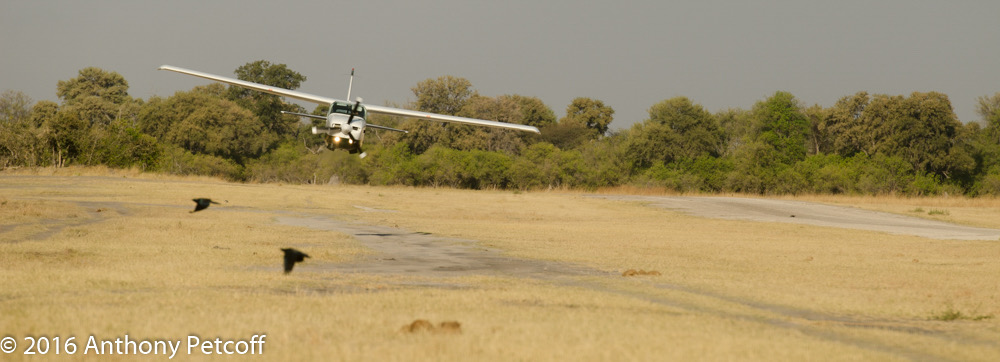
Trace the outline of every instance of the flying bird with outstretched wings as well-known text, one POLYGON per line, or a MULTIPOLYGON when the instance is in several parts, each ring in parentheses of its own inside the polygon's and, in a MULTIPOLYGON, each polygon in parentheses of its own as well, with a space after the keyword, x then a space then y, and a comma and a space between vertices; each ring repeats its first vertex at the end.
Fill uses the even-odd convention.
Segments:
POLYGON ((196 198, 192 199, 196 204, 195 209, 189 212, 192 213, 197 212, 208 208, 212 204, 221 204, 208 198, 196 198))
POLYGON ((289 273, 293 270, 295 263, 304 261, 304 257, 305 258, 311 257, 310 256, 302 252, 292 248, 284 248, 280 249, 284 252, 284 270, 285 274, 289 273))

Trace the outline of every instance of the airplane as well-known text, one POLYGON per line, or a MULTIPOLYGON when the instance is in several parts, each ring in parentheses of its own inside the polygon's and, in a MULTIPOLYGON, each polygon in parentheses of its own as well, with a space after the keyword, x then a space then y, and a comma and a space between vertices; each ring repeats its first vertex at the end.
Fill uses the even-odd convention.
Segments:
MULTIPOLYGON (((353 102, 342 100, 235 79, 168 65, 162 65, 157 69, 176 72, 203 78, 262 92, 329 106, 329 111, 326 117, 308 114, 291 112, 281 112, 298 116, 325 120, 325 126, 312 128, 312 134, 323 134, 328 148, 332 150, 342 149, 363 158, 367 155, 362 149, 365 129, 370 128, 407 133, 408 131, 366 123, 368 113, 415 118, 425 120, 456 123, 540 133, 536 127, 525 125, 439 114, 382 106, 362 105, 363 99, 359 97, 353 102)), ((353 69, 348 91, 348 100, 350 97, 350 88, 353 83, 353 69)))

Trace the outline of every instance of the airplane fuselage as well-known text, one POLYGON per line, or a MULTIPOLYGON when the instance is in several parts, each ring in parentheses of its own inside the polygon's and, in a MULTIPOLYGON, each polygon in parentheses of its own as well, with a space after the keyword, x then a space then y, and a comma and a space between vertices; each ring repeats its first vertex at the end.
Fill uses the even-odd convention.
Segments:
POLYGON ((323 134, 328 148, 332 150, 340 149, 348 151, 350 153, 356 153, 360 152, 364 137, 366 111, 362 105, 343 102, 333 102, 326 119, 326 127, 313 127, 313 134, 323 134))

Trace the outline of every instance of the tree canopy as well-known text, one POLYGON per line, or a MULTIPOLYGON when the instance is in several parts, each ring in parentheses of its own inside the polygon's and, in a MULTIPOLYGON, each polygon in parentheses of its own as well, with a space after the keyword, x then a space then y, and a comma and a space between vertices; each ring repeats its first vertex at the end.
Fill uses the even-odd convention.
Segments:
POLYGON ((88 67, 79 71, 79 76, 69 80, 58 82, 56 95, 67 105, 86 99, 88 97, 96 97, 115 104, 120 104, 130 100, 128 93, 128 83, 125 78, 116 72, 109 72, 96 67, 88 67))
POLYGON ((166 99, 153 97, 140 115, 141 130, 161 141, 178 146, 194 154, 205 154, 228 159, 240 164, 249 159, 260 157, 274 141, 273 135, 268 135, 265 125, 251 111, 219 96, 225 91, 222 85, 215 83, 210 85, 196 88, 187 92, 179 92, 166 99))
MULTIPOLYGON (((229 86, 226 97, 240 106, 249 110, 258 117, 268 132, 279 137, 284 137, 294 133, 298 120, 296 116, 281 114, 282 111, 305 113, 304 109, 296 104, 286 103, 281 97, 236 86, 229 86)), ((290 69, 284 64, 273 64, 265 60, 258 60, 239 67, 234 72, 238 79, 251 82, 292 90, 298 89, 307 77, 290 69)))
POLYGON ((593 140, 602 137, 608 132, 610 124, 613 120, 614 110, 610 107, 606 106, 602 101, 590 98, 582 97, 577 97, 567 106, 566 113, 566 117, 561 120, 561 122, 582 126, 592 131, 590 136, 593 140))
MULTIPOLYGON (((88 66, 77 77, 59 82, 55 90, 60 102, 34 101, 17 91, 0 93, 0 167, 34 167, 102 164, 112 167, 135 167, 169 173, 214 175, 242 181, 339 182, 443 187, 533 189, 561 187, 588 188, 623 186, 655 187, 684 192, 739 192, 765 194, 807 193, 1000 195, 1000 93, 977 98, 978 123, 962 124, 954 114, 949 97, 939 92, 914 92, 908 95, 873 94, 863 91, 844 96, 831 106, 805 106, 790 92, 778 91, 745 109, 729 108, 713 113, 685 96, 662 100, 649 107, 648 118, 625 130, 613 131, 614 110, 598 98, 575 97, 560 118, 540 98, 515 94, 482 96, 466 78, 451 76, 425 79, 413 86, 414 102, 395 107, 536 126, 543 131, 540 135, 492 128, 372 115, 368 121, 411 131, 407 134, 372 131, 366 139, 367 158, 362 160, 342 152, 324 151, 321 139, 307 131, 310 124, 281 114, 281 110, 303 112, 302 108, 273 95, 214 84, 146 100, 131 98, 126 80, 118 73, 88 66)), ((283 65, 260 60, 236 68, 239 79, 296 90, 307 78, 283 65)), ((319 105, 313 113, 324 114, 326 109, 319 105)))
POLYGON ((722 147, 721 132, 715 117, 699 105, 693 103, 685 97, 678 97, 659 102, 649 109, 649 119, 631 129, 627 148, 634 167, 647 168, 658 162, 669 163, 682 159, 693 159, 704 156, 718 156, 722 147))

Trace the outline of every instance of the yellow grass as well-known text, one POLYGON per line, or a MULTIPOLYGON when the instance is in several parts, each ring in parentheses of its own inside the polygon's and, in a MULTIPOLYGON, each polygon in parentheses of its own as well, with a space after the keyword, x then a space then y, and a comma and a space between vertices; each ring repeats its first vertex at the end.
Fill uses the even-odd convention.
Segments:
MULTIPOLYGON (((946 241, 813 226, 704 219, 634 203, 598 199, 574 192, 516 192, 340 186, 308 186, 233 184, 210 179, 166 177, 119 171, 80 169, 0 173, 0 333, 17 338, 19 353, 24 351, 26 336, 78 337, 186 340, 187 336, 247 340, 256 334, 267 334, 264 357, 271 360, 904 360, 914 358, 987 361, 1000 359, 1000 242, 946 241), (428 275, 344 273, 322 266, 364 262, 378 255, 354 238, 337 232, 282 225, 274 220, 284 215, 314 215, 473 240, 481 247, 500 250, 511 258, 571 263, 600 271, 590 276, 541 276, 470 274, 448 277, 428 275), (461 333, 408 333, 401 328, 418 319, 461 322, 461 333), (287 276, 282 274, 279 248, 292 246, 313 256, 287 276), (229 202, 192 215, 193 197, 208 197, 229 202), (620 276, 627 269, 657 271, 660 275, 620 276)), ((1000 202, 995 199, 810 197, 801 198, 1000 229, 1000 202), (947 210, 947 214, 928 215, 929 210, 947 210)), ((81 350, 75 358, 105 359, 81 350)), ((179 352, 183 359, 207 357, 179 352)), ((3 359, 32 359, 17 353, 3 359)))

